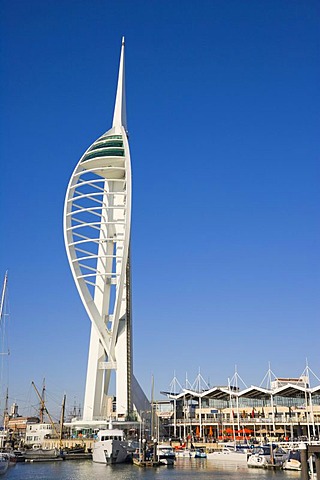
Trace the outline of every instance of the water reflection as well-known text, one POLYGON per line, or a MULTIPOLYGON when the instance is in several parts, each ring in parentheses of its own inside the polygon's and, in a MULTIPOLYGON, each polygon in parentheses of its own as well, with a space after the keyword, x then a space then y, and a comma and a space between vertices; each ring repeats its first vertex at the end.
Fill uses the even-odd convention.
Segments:
POLYGON ((249 469, 245 466, 230 465, 222 465, 216 466, 213 462, 206 459, 187 459, 181 458, 176 461, 175 467, 168 467, 164 466, 156 468, 143 469, 132 465, 123 465, 107 466, 94 463, 90 461, 69 461, 48 463, 18 464, 9 470, 5 477, 9 480, 114 480, 170 480, 192 480, 197 476, 201 480, 285 480, 298 480, 300 477, 300 472, 269 471, 261 469, 249 469))

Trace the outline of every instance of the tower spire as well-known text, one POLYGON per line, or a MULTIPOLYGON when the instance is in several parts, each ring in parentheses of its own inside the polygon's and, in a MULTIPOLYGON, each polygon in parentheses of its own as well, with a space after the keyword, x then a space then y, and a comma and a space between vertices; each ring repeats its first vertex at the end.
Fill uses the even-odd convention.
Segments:
POLYGON ((116 127, 123 126, 127 132, 126 106, 125 91, 125 77, 124 54, 125 40, 122 36, 122 42, 120 60, 119 68, 117 89, 115 105, 113 119, 112 127, 116 127))

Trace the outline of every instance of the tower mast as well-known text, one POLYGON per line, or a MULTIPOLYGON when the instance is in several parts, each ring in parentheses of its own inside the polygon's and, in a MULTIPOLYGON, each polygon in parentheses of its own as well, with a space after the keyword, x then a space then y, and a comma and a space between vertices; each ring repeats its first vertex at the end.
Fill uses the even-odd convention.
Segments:
POLYGON ((69 262, 77 288, 92 324, 89 350, 83 418, 89 420, 105 417, 110 413, 107 409, 111 375, 113 371, 116 378, 116 408, 119 419, 123 419, 132 412, 132 398, 131 297, 130 266, 129 250, 131 221, 131 163, 127 132, 124 68, 124 38, 122 40, 117 87, 112 127, 89 147, 78 163, 70 180, 66 196, 64 215, 64 236, 69 262))
POLYGON ((116 398, 116 415, 119 420, 129 419, 134 407, 137 411, 150 410, 150 403, 133 374, 132 367, 132 318, 130 244, 132 187, 131 182, 131 162, 128 138, 125 91, 125 66, 124 62, 125 42, 122 38, 115 104, 111 128, 97 139, 86 151, 78 162, 72 175, 67 189, 64 210, 64 239, 69 262, 76 286, 91 323, 91 328, 84 403, 83 410, 83 419, 87 421, 100 420, 109 416, 111 375, 115 376, 116 398))

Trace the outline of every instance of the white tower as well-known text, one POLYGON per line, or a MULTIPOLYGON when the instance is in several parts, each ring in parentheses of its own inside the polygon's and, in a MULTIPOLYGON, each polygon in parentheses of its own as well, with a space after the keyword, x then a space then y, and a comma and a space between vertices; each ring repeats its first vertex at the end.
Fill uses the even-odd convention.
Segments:
POLYGON ((132 375, 131 322, 130 253, 131 191, 131 169, 130 154, 127 133, 125 95, 124 64, 124 38, 122 42, 118 82, 112 128, 100 137, 89 147, 80 160, 71 176, 66 195, 64 213, 64 237, 69 262, 78 291, 91 321, 91 333, 88 360, 83 418, 89 421, 105 417, 106 396, 109 391, 111 371, 116 373, 116 402, 117 415, 122 418, 131 413, 133 407, 132 390, 132 381, 136 382, 132 375))

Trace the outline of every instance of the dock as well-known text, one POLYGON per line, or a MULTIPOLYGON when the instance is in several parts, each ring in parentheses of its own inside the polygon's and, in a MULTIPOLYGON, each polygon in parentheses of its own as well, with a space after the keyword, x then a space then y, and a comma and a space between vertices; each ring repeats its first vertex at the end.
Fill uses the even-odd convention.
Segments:
POLYGON ((309 480, 309 457, 314 455, 315 459, 315 464, 317 476, 319 479, 320 475, 320 444, 304 443, 302 442, 299 447, 300 451, 301 459, 301 480, 309 480))
POLYGON ((63 458, 63 459, 67 461, 82 460, 92 460, 92 453, 84 452, 82 453, 64 453, 63 458))
POLYGON ((159 461, 147 460, 141 460, 137 458, 133 458, 133 464, 140 467, 147 468, 149 467, 154 468, 162 465, 163 464, 159 461))

